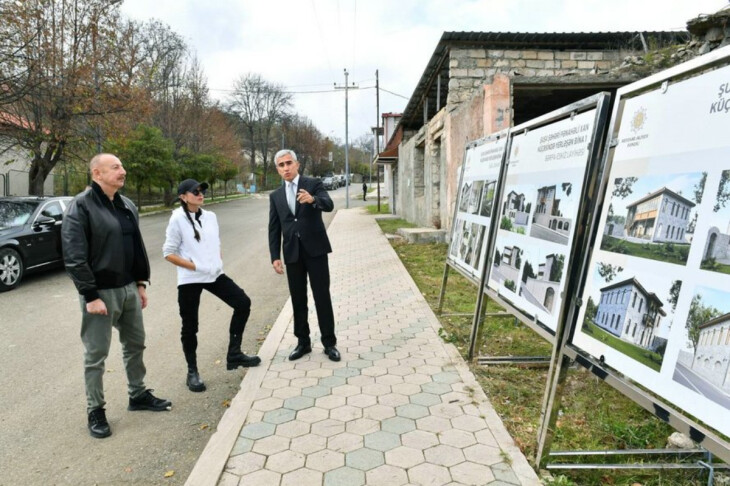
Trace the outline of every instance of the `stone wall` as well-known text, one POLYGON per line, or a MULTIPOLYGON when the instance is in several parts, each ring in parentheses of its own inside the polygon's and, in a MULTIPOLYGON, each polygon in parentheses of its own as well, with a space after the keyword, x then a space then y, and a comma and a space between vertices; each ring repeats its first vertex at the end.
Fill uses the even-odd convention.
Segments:
POLYGON ((452 48, 450 52, 449 70, 449 88, 447 106, 452 107, 471 98, 485 83, 489 84, 495 75, 504 74, 509 76, 542 77, 584 75, 607 73, 620 65, 626 53, 614 50, 610 51, 583 51, 521 50, 467 49, 452 48))

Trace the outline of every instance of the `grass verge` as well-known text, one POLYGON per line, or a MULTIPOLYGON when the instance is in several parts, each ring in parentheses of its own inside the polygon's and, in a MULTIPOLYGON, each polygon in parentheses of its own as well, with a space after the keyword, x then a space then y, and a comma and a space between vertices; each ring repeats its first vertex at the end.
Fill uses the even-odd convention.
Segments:
MULTIPOLYGON (((568 370, 552 447, 552 451, 565 450, 653 449, 664 448, 673 429, 582 368, 568 370)), ((541 406, 547 374, 547 369, 515 366, 481 366, 468 364, 516 443, 530 461, 534 461, 541 406)), ((707 473, 703 471, 632 471, 603 469, 599 470, 578 470, 553 474, 553 478, 545 480, 545 484, 569 486, 573 485, 682 486, 707 484, 707 473)), ((487 317, 478 336, 477 356, 523 356, 550 355, 551 346, 531 330, 511 317, 487 317)), ((463 357, 467 355, 477 288, 456 271, 450 271, 440 320, 443 327, 441 338, 455 345, 463 357)), ((433 310, 437 309, 447 250, 446 244, 415 245, 393 240, 392 245, 433 310)), ((393 232, 393 220, 378 222, 385 233, 393 232)), ((501 309, 489 300, 487 312, 496 312, 501 309)), ((589 458, 589 462, 596 462, 597 458, 589 458)))

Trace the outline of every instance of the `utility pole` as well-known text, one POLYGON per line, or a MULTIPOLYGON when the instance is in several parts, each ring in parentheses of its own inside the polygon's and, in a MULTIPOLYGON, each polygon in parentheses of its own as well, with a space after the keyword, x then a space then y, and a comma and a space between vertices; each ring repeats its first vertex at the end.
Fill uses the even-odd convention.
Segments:
MULTIPOLYGON (((379 70, 376 70, 376 131, 375 135, 376 153, 376 157, 378 157, 380 151, 379 148, 380 125, 379 102, 379 70)), ((377 211, 379 215, 381 208, 380 185, 380 165, 376 165, 377 193, 377 211)))
POLYGON ((349 161, 349 149, 348 126, 348 89, 358 89, 360 88, 353 83, 350 87, 348 83, 348 70, 344 68, 345 82, 344 86, 337 86, 335 82, 335 89, 345 89, 345 169, 346 191, 346 209, 349 209, 349 184, 350 180, 349 161))

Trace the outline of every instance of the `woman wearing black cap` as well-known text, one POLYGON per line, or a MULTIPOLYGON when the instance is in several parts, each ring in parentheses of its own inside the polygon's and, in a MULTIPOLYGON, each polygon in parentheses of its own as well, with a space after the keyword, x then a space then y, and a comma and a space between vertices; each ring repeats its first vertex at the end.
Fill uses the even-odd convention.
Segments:
POLYGON ((182 207, 173 211, 166 232, 166 240, 163 246, 163 256, 177 267, 179 309, 182 320, 181 341, 188 368, 186 383, 190 391, 201 392, 206 388, 198 373, 196 356, 199 306, 202 289, 209 291, 234 309, 229 328, 230 338, 227 355, 227 370, 242 367, 257 366, 261 361, 258 356, 248 356, 241 352, 242 335, 250 313, 251 300, 236 283, 223 273, 218 223, 215 213, 201 209, 208 183, 200 183, 193 179, 186 179, 178 185, 178 195, 182 207))

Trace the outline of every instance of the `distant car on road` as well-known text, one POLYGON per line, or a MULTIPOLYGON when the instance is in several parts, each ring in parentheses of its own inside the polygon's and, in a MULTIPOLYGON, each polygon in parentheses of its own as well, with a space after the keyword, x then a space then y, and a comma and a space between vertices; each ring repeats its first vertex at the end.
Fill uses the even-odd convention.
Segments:
POLYGON ((25 274, 40 271, 62 265, 61 237, 60 233, 63 215, 72 198, 68 197, 0 197, 0 291, 7 291, 17 287, 25 274))
POLYGON ((332 177, 325 177, 322 182, 323 182, 323 185, 326 190, 332 190, 337 189, 338 186, 336 180, 332 177))

